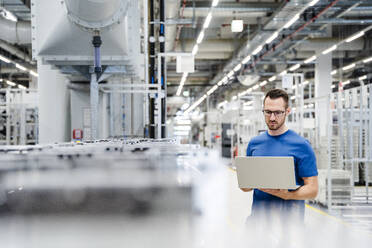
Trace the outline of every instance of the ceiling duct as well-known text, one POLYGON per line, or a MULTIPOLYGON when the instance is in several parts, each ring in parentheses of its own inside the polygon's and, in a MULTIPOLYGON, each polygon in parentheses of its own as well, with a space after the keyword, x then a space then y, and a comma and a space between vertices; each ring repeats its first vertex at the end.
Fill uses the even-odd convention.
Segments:
POLYGON ((12 44, 30 44, 31 42, 31 26, 30 22, 25 22, 21 21, 15 22, 1 18, 0 19, 0 39, 12 44))
POLYGON ((128 5, 128 1, 124 0, 65 0, 68 17, 75 23, 85 28, 92 29, 100 29, 108 27, 115 23, 121 22, 119 21, 125 14, 127 10, 128 5))

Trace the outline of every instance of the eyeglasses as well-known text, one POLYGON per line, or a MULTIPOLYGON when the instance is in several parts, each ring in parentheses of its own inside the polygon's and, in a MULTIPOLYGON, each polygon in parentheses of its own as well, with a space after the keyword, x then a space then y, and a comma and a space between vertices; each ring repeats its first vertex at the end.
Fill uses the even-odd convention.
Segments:
POLYGON ((262 112, 263 112, 265 116, 270 117, 271 117, 271 116, 273 113, 275 117, 282 117, 285 112, 286 111, 274 111, 266 110, 262 110, 262 112))

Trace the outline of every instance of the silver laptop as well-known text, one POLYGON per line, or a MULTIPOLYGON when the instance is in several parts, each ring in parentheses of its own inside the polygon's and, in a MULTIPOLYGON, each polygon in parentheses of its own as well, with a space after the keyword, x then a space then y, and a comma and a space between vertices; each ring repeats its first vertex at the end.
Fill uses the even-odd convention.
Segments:
POLYGON ((297 189, 300 185, 296 185, 295 174, 294 162, 293 157, 247 157, 235 157, 235 165, 237 170, 237 174, 238 182, 240 188, 255 188, 278 189, 297 189))

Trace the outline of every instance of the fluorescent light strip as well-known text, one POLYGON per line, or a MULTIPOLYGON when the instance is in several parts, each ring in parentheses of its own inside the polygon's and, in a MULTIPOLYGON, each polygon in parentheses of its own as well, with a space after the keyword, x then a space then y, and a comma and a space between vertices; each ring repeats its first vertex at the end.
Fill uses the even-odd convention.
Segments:
POLYGON ((363 59, 363 63, 368 63, 372 61, 372 57, 368 58, 364 60, 363 59))
POLYGON ((259 88, 259 85, 257 84, 251 88, 254 90, 255 90, 259 88))
POLYGON ((333 45, 333 46, 323 51, 322 54, 325 55, 337 49, 337 45, 333 45))
POLYGON ((235 99, 236 101, 238 97, 237 96, 233 96, 232 98, 233 102, 235 99))
POLYGON ((279 33, 277 30, 276 32, 275 32, 267 39, 265 43, 268 44, 269 44, 278 37, 279 33))
POLYGON ((304 86, 310 83, 309 82, 308 80, 304 81, 303 84, 304 86))
POLYGON ((338 70, 336 69, 332 71, 331 74, 332 75, 333 75, 337 74, 338 70))
POLYGON ((332 89, 336 87, 337 86, 333 85, 331 87, 332 89))
POLYGON ((290 99, 292 100, 296 99, 296 96, 291 96, 290 99))
POLYGON ((192 53, 194 56, 197 54, 199 48, 197 44, 195 44, 193 48, 192 53))
POLYGON ((252 57, 248 55, 248 56, 245 57, 242 62, 244 64, 248 63, 251 58, 252 57))
POLYGON ((267 81, 266 80, 262 82, 258 85, 262 87, 266 85, 267 83, 267 81))
POLYGON ((228 78, 232 77, 234 75, 234 71, 232 71, 234 70, 230 71, 227 75, 228 78))
POLYGON ((235 66, 233 70, 236 72, 240 70, 242 66, 241 64, 237 64, 239 65, 235 66))
POLYGON ((293 66, 288 70, 293 71, 294 71, 300 68, 301 65, 299 64, 297 64, 293 66))
POLYGON ((271 82, 273 81, 276 80, 276 76, 275 75, 273 76, 268 79, 270 83, 271 82))
POLYGON ((318 1, 319 3, 319 0, 312 0, 314 1, 310 2, 308 6, 310 7, 314 6, 318 1))
POLYGON ((12 82, 13 81, 6 80, 6 83, 11 86, 16 86, 16 83, 12 82))
POLYGON ((346 71, 351 69, 355 67, 357 65, 354 63, 351 64, 342 68, 343 71, 346 71))
POLYGON ((26 87, 22 85, 19 84, 18 87, 20 89, 26 89, 26 87))
POLYGON ((258 54, 263 48, 262 44, 261 46, 257 47, 252 53, 254 55, 258 54))
POLYGON ((204 30, 202 30, 199 34, 199 35, 197 39, 197 44, 199 44, 203 41, 204 37, 204 30))
POLYGON ((313 56, 305 60, 304 63, 307 64, 315 60, 317 57, 316 55, 313 56))
POLYGON ((15 63, 16 68, 21 69, 19 70, 26 71, 27 69, 27 68, 17 63, 15 63))
POLYGON ((287 70, 282 71, 279 75, 281 76, 285 76, 283 75, 287 74, 287 70))
POLYGON ((216 7, 218 4, 219 0, 213 0, 212 5, 212 7, 216 7))
POLYGON ((0 55, 0 60, 1 60, 6 63, 11 63, 11 59, 10 61, 9 59, 5 57, 0 55))
POLYGON ((359 79, 360 81, 365 80, 368 78, 367 75, 366 75, 359 77, 359 79))
POLYGON ((365 34, 365 32, 363 31, 360 32, 354 35, 347 39, 346 40, 347 43, 354 41, 354 40, 359 38, 365 34))
POLYGON ((346 80, 348 81, 342 82, 342 85, 347 85, 351 83, 351 81, 350 80, 346 80))
POLYGON ((212 12, 209 12, 205 20, 203 27, 204 29, 208 28, 212 18, 212 12))
POLYGON ((37 77, 39 76, 38 73, 37 73, 32 70, 29 71, 32 76, 37 77))
POLYGON ((289 21, 284 25, 284 28, 288 28, 298 20, 300 16, 299 12, 298 14, 297 14, 289 21))

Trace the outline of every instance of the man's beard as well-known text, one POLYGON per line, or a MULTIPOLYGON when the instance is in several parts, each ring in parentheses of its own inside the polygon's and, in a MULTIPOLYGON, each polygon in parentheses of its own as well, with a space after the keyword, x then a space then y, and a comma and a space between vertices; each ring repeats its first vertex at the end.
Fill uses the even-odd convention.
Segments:
POLYGON ((284 119, 282 122, 274 121, 270 121, 270 120, 266 122, 267 125, 270 130, 275 131, 279 129, 283 126, 284 122, 284 119))

